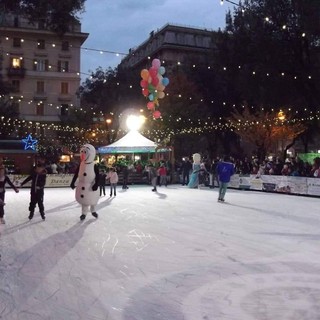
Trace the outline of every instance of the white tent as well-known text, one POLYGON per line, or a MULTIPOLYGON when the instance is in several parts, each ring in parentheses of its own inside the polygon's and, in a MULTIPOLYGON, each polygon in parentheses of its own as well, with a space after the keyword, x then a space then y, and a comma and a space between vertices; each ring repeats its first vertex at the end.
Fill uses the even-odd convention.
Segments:
POLYGON ((117 154, 122 153, 120 154, 127 153, 149 153, 156 152, 157 144, 154 142, 148 139, 142 135, 137 131, 131 129, 125 136, 120 139, 109 145, 98 148, 98 154, 117 154))

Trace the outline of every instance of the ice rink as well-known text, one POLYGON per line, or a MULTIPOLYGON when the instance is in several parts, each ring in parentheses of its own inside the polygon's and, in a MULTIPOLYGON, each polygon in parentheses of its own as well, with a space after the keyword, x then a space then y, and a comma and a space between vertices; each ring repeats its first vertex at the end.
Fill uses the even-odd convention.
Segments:
POLYGON ((81 208, 74 200, 74 191, 68 188, 45 189, 46 222, 42 220, 37 210, 32 221, 28 221, 29 189, 21 189, 19 195, 7 188, 5 212, 6 225, 0 225, 0 319, 9 320, 208 320, 320 320, 320 199, 286 195, 234 190, 228 190, 225 203, 217 203, 217 189, 191 189, 177 185, 159 188, 157 193, 151 192, 151 186, 132 186, 126 191, 119 189, 116 197, 110 198, 108 188, 106 197, 101 197, 98 207, 99 216, 97 220, 90 215, 80 223, 81 208))

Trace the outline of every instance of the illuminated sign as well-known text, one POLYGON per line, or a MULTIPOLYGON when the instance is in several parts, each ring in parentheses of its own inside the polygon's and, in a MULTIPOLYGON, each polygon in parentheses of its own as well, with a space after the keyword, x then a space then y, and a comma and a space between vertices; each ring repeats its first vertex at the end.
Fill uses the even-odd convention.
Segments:
POLYGON ((32 150, 36 150, 36 145, 38 142, 38 140, 32 138, 31 134, 30 134, 26 137, 28 138, 22 139, 23 144, 24 143, 25 144, 24 149, 25 150, 31 149, 32 150))

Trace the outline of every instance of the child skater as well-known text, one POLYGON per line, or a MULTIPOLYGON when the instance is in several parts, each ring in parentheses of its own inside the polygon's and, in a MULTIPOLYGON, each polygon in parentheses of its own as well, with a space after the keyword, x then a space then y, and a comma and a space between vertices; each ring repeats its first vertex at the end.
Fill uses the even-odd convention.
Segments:
POLYGON ((40 213, 42 219, 45 220, 44 206, 43 202, 44 196, 44 189, 46 182, 46 174, 47 172, 42 161, 38 161, 37 165, 33 170, 33 171, 30 176, 29 176, 21 183, 21 187, 22 186, 27 183, 27 182, 32 181, 30 190, 31 196, 29 207, 30 214, 29 215, 29 221, 33 218, 36 205, 38 204, 39 209, 40 213))
POLYGON ((5 187, 6 183, 8 183, 10 187, 14 189, 17 194, 19 191, 13 184, 9 178, 5 173, 5 167, 1 166, 3 167, 0 167, 0 222, 1 224, 5 224, 4 215, 4 209, 5 201, 4 203, 5 197, 5 187))
POLYGON ((118 181, 118 175, 115 169, 115 168, 111 167, 107 175, 107 179, 111 180, 110 181, 110 196, 111 198, 114 191, 114 196, 116 196, 116 188, 118 181))

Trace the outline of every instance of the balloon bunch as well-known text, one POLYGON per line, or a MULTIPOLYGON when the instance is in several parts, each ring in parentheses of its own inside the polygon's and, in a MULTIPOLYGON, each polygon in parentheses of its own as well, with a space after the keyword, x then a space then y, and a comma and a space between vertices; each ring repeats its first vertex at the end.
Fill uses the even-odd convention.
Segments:
POLYGON ((141 71, 141 76, 142 80, 141 80, 140 84, 142 88, 142 94, 149 99, 147 106, 148 110, 153 111, 153 117, 156 119, 160 118, 161 112, 155 109, 159 106, 159 100, 165 97, 164 89, 169 83, 169 79, 163 76, 165 72, 165 67, 161 66, 161 63, 159 59, 153 59, 152 64, 148 71, 146 68, 141 71))

